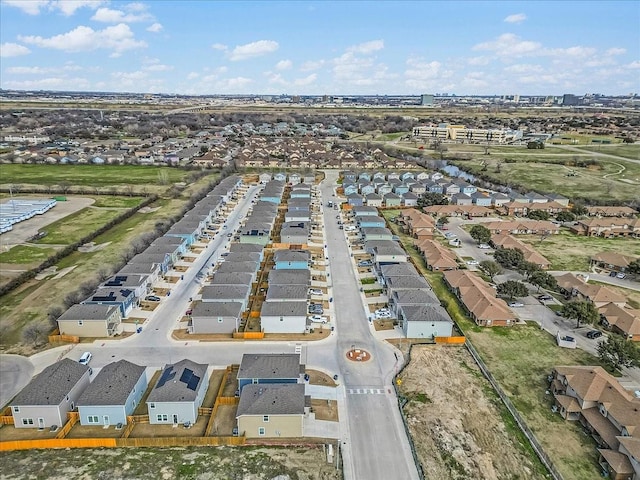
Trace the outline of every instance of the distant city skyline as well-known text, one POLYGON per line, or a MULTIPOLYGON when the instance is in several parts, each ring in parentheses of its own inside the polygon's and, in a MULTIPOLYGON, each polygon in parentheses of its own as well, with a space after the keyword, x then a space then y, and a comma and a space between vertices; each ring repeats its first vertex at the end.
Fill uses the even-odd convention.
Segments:
POLYGON ((268 1, 130 2, 90 0, 0 0, 0 85, 1 89, 154 93, 193 95, 237 94, 292 95, 412 95, 445 93, 459 95, 552 95, 597 93, 620 96, 640 92, 640 5, 635 1, 477 2, 442 2, 430 1, 398 2, 268 1))

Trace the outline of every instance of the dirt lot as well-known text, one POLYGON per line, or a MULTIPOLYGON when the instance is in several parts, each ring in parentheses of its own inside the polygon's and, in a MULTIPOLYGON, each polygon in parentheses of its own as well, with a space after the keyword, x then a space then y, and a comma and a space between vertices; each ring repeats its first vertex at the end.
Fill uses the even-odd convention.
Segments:
POLYGON ((414 346, 411 355, 411 362, 402 373, 400 390, 408 400, 405 410, 412 435, 426 478, 502 480, 500 479, 533 479, 544 478, 544 469, 532 455, 512 429, 505 426, 500 403, 466 349, 459 347, 429 346, 414 346))
POLYGON ((0 480, 36 479, 59 480, 93 480, 97 479, 158 480, 190 479, 207 480, 264 480, 277 478, 283 480, 337 480, 341 478, 340 472, 335 469, 335 465, 327 464, 323 445, 311 448, 281 447, 266 448, 256 447, 230 448, 226 447, 204 448, 166 448, 67 450, 41 450, 2 452, 3 464, 0 480))

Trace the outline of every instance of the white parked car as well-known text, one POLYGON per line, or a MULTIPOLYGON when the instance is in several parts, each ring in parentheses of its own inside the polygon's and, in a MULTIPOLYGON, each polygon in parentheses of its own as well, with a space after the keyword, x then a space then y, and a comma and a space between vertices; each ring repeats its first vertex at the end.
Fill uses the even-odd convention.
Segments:
POLYGON ((509 307, 514 308, 524 307, 524 304, 520 302, 510 302, 508 305, 509 307))
POLYGON ((483 243, 479 245, 478 244, 478 248, 483 249, 489 249, 491 248, 490 245, 483 243))
POLYGON ((313 288, 309 289, 309 294, 312 295, 321 295, 323 294, 322 290, 316 288, 313 288))
POLYGON ((479 263, 478 261, 474 260, 469 260, 465 263, 468 265, 478 265, 479 263))
POLYGON ((92 356, 91 352, 87 352, 89 351, 83 353, 79 360, 79 363, 83 365, 88 365, 92 357, 92 356))
POLYGON ((312 322, 320 323, 325 324, 327 323, 327 318, 320 315, 313 315, 308 317, 308 320, 312 322))

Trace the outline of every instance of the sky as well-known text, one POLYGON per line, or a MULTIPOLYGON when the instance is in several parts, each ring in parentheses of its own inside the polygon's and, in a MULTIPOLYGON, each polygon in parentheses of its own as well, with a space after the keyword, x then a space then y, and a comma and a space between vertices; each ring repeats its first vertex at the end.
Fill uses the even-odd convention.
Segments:
POLYGON ((0 85, 1 89, 159 93, 193 95, 235 94, 342 95, 417 95, 421 94, 490 95, 550 95, 598 93, 609 95, 640 93, 640 1, 618 1, 394 1, 185 1, 155 0, 143 2, 80 0, 0 0, 0 85))

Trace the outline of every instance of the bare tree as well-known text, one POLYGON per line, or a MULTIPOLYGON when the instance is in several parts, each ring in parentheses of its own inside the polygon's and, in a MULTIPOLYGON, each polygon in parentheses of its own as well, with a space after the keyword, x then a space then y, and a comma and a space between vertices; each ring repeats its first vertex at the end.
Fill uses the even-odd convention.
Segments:
POLYGON ((62 307, 58 306, 52 306, 54 307, 50 307, 47 313, 47 319, 49 323, 52 328, 56 328, 57 326, 57 321, 60 316, 64 313, 64 309, 62 307))
POLYGON ((23 340, 27 343, 32 343, 37 346, 43 343, 43 339, 46 334, 48 330, 45 324, 41 322, 33 323, 29 325, 24 329, 22 334, 23 340))

